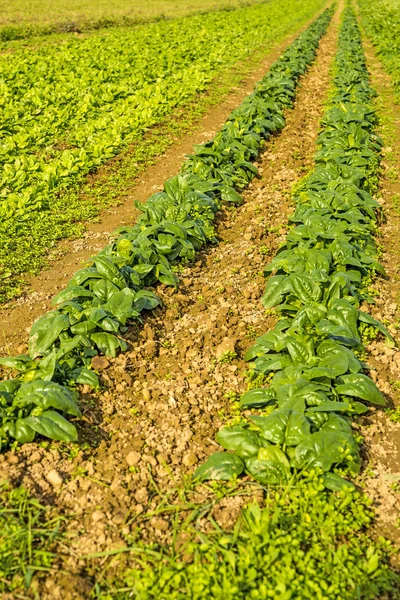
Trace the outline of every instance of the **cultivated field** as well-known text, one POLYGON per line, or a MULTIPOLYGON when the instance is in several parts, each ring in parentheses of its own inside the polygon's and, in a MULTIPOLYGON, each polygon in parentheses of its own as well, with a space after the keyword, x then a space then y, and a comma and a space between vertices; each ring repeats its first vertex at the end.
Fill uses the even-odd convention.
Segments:
POLYGON ((158 153, 163 140, 158 136, 153 140, 144 139, 144 134, 208 89, 215 77, 257 52, 264 51, 297 27, 321 4, 321 0, 312 0, 304 5, 298 0, 290 0, 287 13, 283 16, 277 1, 229 12, 225 11, 131 28, 110 28, 104 33, 80 38, 65 36, 55 42, 46 37, 34 47, 22 45, 12 48, 12 59, 6 51, 0 59, 4 140, 2 147, 2 202, 0 208, 0 301, 10 299, 20 292, 24 273, 37 273, 57 240, 78 234, 82 229, 81 222, 97 216, 100 205, 115 203, 119 198, 112 186, 106 198, 99 199, 97 188, 87 195, 81 191, 87 176, 129 146, 135 145, 128 157, 128 178, 135 166, 137 175, 143 156, 149 160, 158 153))
POLYGON ((40 34, 88 30, 120 24, 130 25, 144 21, 182 17, 194 13, 225 9, 232 9, 263 2, 261 0, 192 0, 188 3, 184 0, 136 0, 132 3, 127 0, 115 0, 111 3, 105 0, 90 1, 72 0, 67 3, 57 0, 11 0, 0 0, 0 9, 0 36, 4 39, 15 39, 40 34))
MULTIPOLYGON (((40 30, 6 41, 0 61, 3 111, 0 269, 2 352, 0 363, 0 590, 2 598, 128 600, 235 600, 242 599, 395 600, 400 599, 399 526, 400 473, 400 311, 399 54, 400 4, 383 0, 329 3, 290 0, 283 9, 277 0, 244 6, 202 5, 202 14, 182 16, 198 9, 197 3, 171 5, 171 19, 143 24, 117 23, 128 5, 85 7, 81 23, 111 15, 114 26, 77 35, 40 30)), ((68 16, 54 4, 48 16, 36 11, 39 26, 68 16)), ((19 27, 34 19, 15 2, 12 15, 23 13, 19 27)), ((146 18, 159 14, 162 3, 148 4, 146 18)))

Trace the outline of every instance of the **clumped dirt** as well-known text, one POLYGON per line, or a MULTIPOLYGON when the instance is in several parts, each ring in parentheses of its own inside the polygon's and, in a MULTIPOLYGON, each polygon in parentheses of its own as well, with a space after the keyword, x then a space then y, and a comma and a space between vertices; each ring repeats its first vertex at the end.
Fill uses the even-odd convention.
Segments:
MULTIPOLYGON (((400 146, 400 107, 395 104, 390 78, 384 71, 369 42, 364 40, 367 60, 372 84, 378 93, 377 105, 380 121, 380 133, 384 141, 382 168, 378 200, 382 206, 385 214, 385 222, 381 225, 377 239, 381 252, 380 261, 386 269, 386 277, 380 278, 373 282, 372 287, 376 294, 375 304, 364 308, 376 318, 384 322, 396 340, 397 346, 389 347, 382 339, 374 340, 367 346, 368 362, 374 370, 370 371, 371 376, 385 395, 392 410, 400 406, 400 351, 398 346, 400 341, 400 239, 398 234, 400 226, 400 156, 398 150, 400 146)), ((366 419, 361 431, 364 437, 368 466, 365 476, 365 490, 374 501, 377 517, 376 529, 379 534, 386 536, 400 544, 400 422, 393 422, 385 411, 375 411, 370 418, 366 419)))
MULTIPOLYGON (((133 201, 145 202, 152 194, 161 189, 165 180, 177 174, 186 155, 191 153, 194 145, 202 143, 213 137, 221 127, 229 115, 253 89, 255 84, 263 77, 272 64, 301 31, 305 29, 315 17, 278 45, 242 78, 241 83, 232 90, 224 101, 213 107, 181 139, 177 139, 164 154, 154 159, 154 164, 142 172, 123 198, 118 198, 118 206, 102 211, 98 222, 87 224, 86 230, 81 239, 61 241, 51 252, 49 268, 38 275, 26 278, 29 291, 17 299, 0 306, 0 355, 9 355, 26 351, 22 342, 34 321, 45 312, 51 309, 51 300, 58 291, 66 286, 73 274, 92 256, 108 244, 114 231, 119 227, 134 224, 139 213, 133 206, 133 201)), ((129 149, 99 169, 95 175, 89 176, 88 181, 94 185, 99 182, 105 185, 110 174, 129 157, 129 149)), ((162 124, 151 129, 148 133, 149 144, 155 143, 158 135, 164 135, 162 124)), ((185 119, 185 109, 178 109, 169 119, 185 119)))
MULTIPOLYGON (((67 532, 66 553, 58 574, 48 577, 41 599, 86 598, 92 582, 88 574, 99 564, 81 556, 118 548, 139 534, 142 540, 169 542, 171 533, 171 520, 167 512, 156 511, 161 501, 179 504, 181 496, 170 491, 177 485, 185 486, 186 476, 215 449, 214 435, 221 425, 238 413, 233 399, 245 389, 243 353, 256 337, 270 328, 272 321, 265 313, 259 300, 264 290, 263 266, 284 241, 289 213, 293 210, 289 197, 290 190, 312 166, 315 143, 329 85, 329 72, 335 52, 338 21, 337 16, 321 42, 316 63, 304 78, 294 110, 288 113, 286 127, 280 136, 269 141, 258 164, 260 175, 248 188, 243 206, 237 209, 224 208, 218 215, 217 232, 221 243, 199 254, 195 264, 181 273, 182 284, 177 292, 161 285, 157 291, 165 304, 145 319, 144 327, 131 327, 128 334, 129 351, 116 359, 96 358, 96 367, 101 374, 103 391, 97 395, 83 388, 84 423, 80 430, 80 445, 76 449, 56 443, 26 444, 16 453, 10 452, 0 457, 0 471, 16 485, 24 485, 43 501, 52 503, 61 514, 74 515, 66 523, 67 532)), ((212 509, 214 518, 223 527, 231 526, 247 496, 226 499, 212 509)), ((204 502, 208 492, 198 491, 193 494, 193 502, 204 502)))

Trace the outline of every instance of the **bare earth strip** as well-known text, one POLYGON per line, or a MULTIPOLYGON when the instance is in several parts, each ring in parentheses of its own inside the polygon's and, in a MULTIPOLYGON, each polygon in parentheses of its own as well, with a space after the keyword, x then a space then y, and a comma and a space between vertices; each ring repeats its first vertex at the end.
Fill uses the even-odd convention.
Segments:
MULTIPOLYGON (((242 372, 246 367, 241 357, 256 336, 270 328, 271 322, 262 309, 259 299, 264 288, 263 265, 284 240, 288 216, 293 209, 289 199, 290 190, 312 166, 315 143, 329 87, 329 71, 335 54, 338 20, 337 14, 320 45, 316 62, 303 79, 294 110, 289 113, 283 133, 268 144, 258 164, 261 178, 253 183, 245 195, 245 204, 238 210, 221 210, 217 228, 222 244, 199 254, 196 264, 182 273, 183 285, 177 292, 161 286, 158 291, 167 309, 157 309, 143 327, 130 329, 131 350, 116 359, 97 359, 105 391, 99 394, 86 393, 83 398, 85 427, 80 432, 81 449, 71 453, 71 447, 55 443, 39 446, 26 444, 17 455, 10 453, 0 457, 0 470, 16 485, 23 484, 63 514, 74 516, 65 523, 69 537, 60 571, 48 577, 41 599, 87 598, 94 580, 90 576, 100 566, 107 568, 107 559, 82 560, 83 555, 120 547, 136 538, 169 542, 171 534, 171 521, 169 515, 153 513, 161 497, 175 485, 184 483, 184 476, 215 449, 214 434, 226 417, 234 415, 231 399, 245 388, 242 372), (59 486, 53 471, 64 480, 59 486)), ((215 510, 214 517, 222 526, 229 525, 240 510, 240 498, 228 498, 215 510)), ((160 178, 172 173, 192 139, 164 163, 153 167, 160 178)), ((220 108, 219 116, 210 122, 207 117, 203 131, 214 132, 225 116, 220 108)), ((169 501, 180 503, 179 493, 169 501)), ((226 114, 234 107, 232 101, 226 108, 226 114)))
MULTIPOLYGON (((51 299, 68 281, 84 262, 108 243, 111 235, 118 227, 132 224, 137 220, 138 212, 133 206, 133 200, 145 201, 152 194, 161 189, 166 179, 177 174, 186 155, 192 152, 194 145, 204 142, 213 137, 231 113, 253 89, 255 84, 263 77, 273 63, 300 32, 304 30, 314 20, 315 16, 295 34, 287 38, 265 57, 243 77, 241 83, 229 93, 221 103, 212 107, 199 122, 192 124, 190 132, 181 139, 176 141, 163 155, 153 160, 155 164, 142 172, 137 180, 126 191, 118 206, 102 212, 98 223, 90 223, 82 239, 74 240, 66 240, 57 245, 55 253, 57 257, 48 269, 36 276, 26 278, 30 292, 18 299, 0 307, 0 355, 5 355, 25 352, 26 333, 34 321, 51 307, 51 299)), ((92 178, 94 187, 99 181, 101 186, 106 186, 113 169, 118 169, 119 163, 129 160, 129 153, 124 153, 104 167, 92 178)), ((149 143, 154 144, 158 134, 163 137, 164 133, 161 126, 149 132, 149 143)), ((171 119, 185 120, 185 110, 176 113, 171 119)), ((239 65, 238 69, 244 68, 239 65)))

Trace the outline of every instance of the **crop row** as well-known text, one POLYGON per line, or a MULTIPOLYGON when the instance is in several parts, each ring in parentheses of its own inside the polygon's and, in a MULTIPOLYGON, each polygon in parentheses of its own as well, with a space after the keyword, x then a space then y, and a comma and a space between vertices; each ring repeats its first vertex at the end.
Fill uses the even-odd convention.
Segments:
MULTIPOLYGON (((44 44, 36 50, 22 48, 0 57, 0 81, 1 129, 0 162, 2 169, 0 203, 0 283, 18 274, 32 270, 32 256, 38 260, 49 249, 41 243, 42 233, 40 225, 50 216, 54 221, 54 227, 46 229, 49 244, 60 237, 60 211, 75 198, 85 177, 132 143, 140 140, 145 132, 207 87, 216 75, 260 48, 282 37, 321 6, 321 0, 289 1, 285 14, 274 0, 264 4, 228 12, 216 12, 174 21, 154 23, 132 29, 115 30, 82 38, 71 37, 61 44, 44 44)), ((74 214, 79 218, 82 207, 76 207, 74 214)))
POLYGON ((141 2, 133 7, 125 0, 116 0, 111 6, 108 2, 102 1, 93 3, 89 2, 83 7, 80 0, 73 0, 67 3, 59 1, 53 2, 50 7, 46 0, 36 0, 28 5, 22 0, 14 0, 11 6, 7 1, 1 4, 0 42, 4 42, 9 49, 7 42, 41 36, 48 36, 56 34, 80 33, 118 27, 129 27, 155 21, 180 18, 192 14, 220 11, 227 11, 247 5, 263 2, 263 0, 251 0, 244 3, 239 0, 225 0, 216 6, 213 0, 194 0, 189 4, 180 3, 176 5, 172 0, 159 0, 149 3, 141 2))
POLYGON ((290 218, 292 227, 278 253, 265 269, 266 276, 270 276, 261 302, 266 309, 275 308, 279 316, 275 328, 259 338, 245 355, 255 376, 262 377, 270 385, 246 391, 240 402, 243 409, 262 409, 261 414, 253 414, 237 426, 221 428, 216 437, 219 444, 228 451, 215 453, 197 470, 196 477, 202 479, 228 479, 245 471, 264 484, 275 484, 288 481, 292 474, 316 468, 322 470, 324 483, 328 489, 339 490, 352 485, 340 475, 347 473, 357 475, 361 464, 358 442, 352 431, 352 418, 369 410, 366 404, 384 406, 386 401, 372 380, 365 373, 369 368, 363 361, 362 333, 367 327, 375 328, 391 342, 391 336, 384 326, 359 308, 363 301, 372 301, 366 289, 370 277, 384 270, 376 259, 377 250, 373 237, 380 214, 379 206, 369 193, 375 188, 381 141, 373 131, 376 119, 372 100, 374 92, 370 85, 358 26, 354 13, 347 8, 341 29, 333 79, 334 91, 319 134, 314 170, 302 184, 295 198, 298 207, 290 218))
POLYGON ((0 432, 1 445, 5 446, 13 439, 22 442, 32 441, 38 433, 57 440, 76 440, 76 427, 62 415, 80 416, 76 392, 72 387, 79 383, 98 387, 98 378, 91 368, 91 359, 100 352, 111 357, 126 349, 126 343, 120 336, 130 319, 140 320, 140 312, 156 307, 160 301, 148 288, 159 282, 174 286, 178 283, 173 267, 180 261, 188 262, 207 241, 214 241, 213 219, 222 202, 241 203, 240 192, 258 172, 252 162, 267 138, 284 127, 283 109, 292 105, 298 80, 313 60, 319 42, 333 14, 329 8, 305 31, 299 36, 274 64, 269 72, 239 108, 233 112, 221 130, 213 140, 195 148, 195 152, 184 164, 181 174, 166 181, 163 192, 154 194, 145 204, 137 206, 143 213, 134 227, 122 230, 116 240, 95 257, 90 265, 75 274, 67 287, 56 296, 54 303, 58 307, 38 319, 30 330, 28 355, 1 359, 1 364, 18 372, 18 378, 0 382, 1 419, 0 432))
POLYGON ((393 86, 398 98, 400 97, 400 7, 398 0, 359 0, 360 11, 363 25, 369 37, 375 46, 377 54, 391 76, 393 86))

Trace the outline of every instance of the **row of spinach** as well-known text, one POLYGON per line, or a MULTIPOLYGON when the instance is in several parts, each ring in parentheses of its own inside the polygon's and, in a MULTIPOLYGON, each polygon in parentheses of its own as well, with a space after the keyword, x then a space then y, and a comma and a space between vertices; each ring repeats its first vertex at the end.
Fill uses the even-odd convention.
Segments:
POLYGON ((385 400, 373 381, 364 372, 369 368, 362 360, 363 349, 360 332, 364 326, 376 328, 392 343, 392 338, 385 327, 358 307, 363 300, 372 301, 366 291, 366 281, 374 274, 384 272, 376 259, 377 251, 373 236, 380 214, 379 205, 370 194, 375 184, 382 142, 373 131, 376 119, 372 102, 374 92, 370 85, 357 22, 351 8, 347 8, 343 19, 333 76, 334 91, 319 134, 314 170, 301 186, 295 197, 297 207, 290 219, 291 227, 284 244, 265 270, 266 277, 270 275, 262 301, 266 309, 275 308, 280 318, 274 329, 258 338, 246 355, 253 373, 270 379, 267 387, 252 389, 243 395, 240 402, 243 409, 264 409, 236 426, 222 428, 215 439, 228 451, 214 453, 196 472, 197 479, 229 479, 246 471, 263 484, 276 484, 289 479, 294 472, 321 469, 327 489, 338 490, 353 485, 340 475, 357 474, 360 468, 359 446, 352 431, 352 416, 368 412, 368 404, 384 406, 385 400))
POLYGON ((76 236, 86 221, 96 215, 104 204, 115 203, 115 195, 128 178, 136 177, 143 164, 143 159, 150 160, 168 143, 166 129, 162 136, 146 135, 149 130, 164 122, 180 108, 194 115, 193 100, 234 65, 277 43, 322 7, 326 0, 287 0, 283 12, 279 0, 269 0, 227 11, 216 11, 146 24, 133 28, 118 28, 83 36, 66 36, 60 40, 37 40, 34 45, 18 44, 13 47, 11 61, 7 52, 0 55, 0 189, 0 303, 14 298, 25 285, 23 274, 37 274, 44 265, 50 248, 62 238, 76 236), (93 189, 86 176, 97 171, 103 165, 110 166, 114 189, 109 190, 97 180, 93 189), (131 159, 124 158, 124 167, 115 173, 109 160, 125 151, 131 159))
POLYGON ((137 203, 137 207, 142 213, 135 227, 121 229, 115 240, 94 258, 90 265, 76 272, 66 288, 55 297, 53 304, 57 307, 37 320, 31 328, 27 355, 3 358, 0 364, 18 373, 15 378, 0 382, 0 445, 4 448, 14 439, 21 443, 32 441, 37 433, 55 440, 73 441, 77 439, 76 426, 65 417, 80 417, 76 384, 84 384, 97 388, 100 382, 91 367, 92 358, 100 353, 113 357, 128 347, 122 337, 130 320, 140 320, 141 311, 155 308, 161 302, 149 288, 159 283, 176 286, 178 282, 173 265, 193 259, 196 252, 207 242, 216 242, 213 227, 215 214, 223 202, 241 203, 240 192, 258 172, 253 163, 265 139, 285 126, 283 110, 292 105, 298 80, 314 59, 319 40, 324 33, 332 16, 332 9, 327 9, 301 34, 272 66, 270 71, 238 109, 233 112, 221 130, 213 140, 197 147, 184 164, 181 174, 168 180, 163 191, 150 197, 144 205, 137 203))

